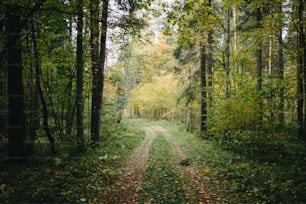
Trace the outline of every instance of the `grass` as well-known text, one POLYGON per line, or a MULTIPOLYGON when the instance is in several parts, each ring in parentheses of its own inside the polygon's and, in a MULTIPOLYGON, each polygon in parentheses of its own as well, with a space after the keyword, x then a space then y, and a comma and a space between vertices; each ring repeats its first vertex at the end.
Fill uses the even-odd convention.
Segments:
POLYGON ((196 203, 196 196, 194 190, 190 181, 182 171, 179 166, 179 160, 175 154, 171 150, 171 146, 162 135, 158 135, 154 141, 151 148, 149 161, 148 166, 146 170, 144 180, 141 189, 139 199, 139 203, 196 203))
POLYGON ((198 163, 198 170, 209 169, 209 172, 205 172, 211 179, 209 185, 209 190, 215 202, 234 203, 306 203, 306 156, 305 149, 296 141, 274 138, 268 139, 255 140, 250 147, 248 142, 240 146, 238 144, 225 148, 220 144, 212 140, 205 140, 185 132, 182 127, 166 122, 162 122, 163 126, 170 131, 176 141, 181 145, 184 150, 186 155, 198 163))
MULTIPOLYGON (((143 138, 144 133, 124 128, 121 126, 117 126, 117 130, 112 132, 111 138, 103 143, 99 148, 93 149, 89 149, 83 154, 74 151, 73 147, 62 149, 56 156, 44 158, 44 155, 40 155, 41 159, 37 159, 29 160, 23 164, 13 164, 4 161, 0 163, 0 198, 1 202, 10 203, 89 203, 95 201, 99 191, 103 191, 104 187, 115 181, 118 176, 118 168, 122 166, 134 148, 139 145, 143 138)), ((36 154, 47 152, 47 147, 39 146, 41 152, 36 152, 36 154)))

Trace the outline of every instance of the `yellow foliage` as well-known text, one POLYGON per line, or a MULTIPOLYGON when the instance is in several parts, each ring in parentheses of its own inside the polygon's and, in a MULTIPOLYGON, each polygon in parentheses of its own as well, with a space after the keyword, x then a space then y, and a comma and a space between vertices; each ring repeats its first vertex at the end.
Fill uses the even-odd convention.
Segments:
POLYGON ((210 171, 209 167, 206 167, 202 169, 202 173, 206 173, 205 174, 210 172, 210 171))
POLYGON ((168 115, 168 113, 173 111, 176 107, 177 81, 171 73, 167 75, 157 76, 154 77, 153 82, 149 82, 137 87, 131 91, 131 93, 128 104, 128 107, 133 116, 134 115, 152 118, 169 118, 172 114, 168 115))

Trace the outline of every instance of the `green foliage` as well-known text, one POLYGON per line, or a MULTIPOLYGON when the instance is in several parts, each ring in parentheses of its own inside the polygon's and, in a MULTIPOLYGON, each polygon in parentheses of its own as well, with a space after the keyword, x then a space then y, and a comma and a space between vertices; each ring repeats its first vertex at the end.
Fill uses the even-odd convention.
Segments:
POLYGON ((258 107, 257 106, 258 95, 255 90, 255 86, 251 84, 247 84, 244 88, 239 90, 238 92, 234 93, 227 99, 220 100, 216 103, 212 109, 210 109, 208 123, 209 129, 209 133, 212 135, 225 132, 225 131, 229 134, 236 131, 243 130, 255 129, 258 127, 257 120, 258 107))

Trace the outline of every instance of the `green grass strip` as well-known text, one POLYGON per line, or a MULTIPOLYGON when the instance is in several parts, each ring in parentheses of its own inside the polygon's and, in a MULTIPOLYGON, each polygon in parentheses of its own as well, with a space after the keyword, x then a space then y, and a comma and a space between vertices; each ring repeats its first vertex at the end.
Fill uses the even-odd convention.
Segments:
POLYGON ((197 203, 195 194, 191 183, 184 173, 179 165, 179 160, 174 154, 171 150, 171 146, 162 135, 158 135, 154 141, 151 148, 149 161, 148 166, 145 172, 144 182, 143 182, 138 201, 140 203, 197 203))

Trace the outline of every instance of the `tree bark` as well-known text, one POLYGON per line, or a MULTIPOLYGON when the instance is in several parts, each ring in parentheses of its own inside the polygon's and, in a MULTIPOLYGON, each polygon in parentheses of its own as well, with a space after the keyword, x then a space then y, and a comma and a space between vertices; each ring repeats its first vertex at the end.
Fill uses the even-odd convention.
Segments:
POLYGON ((239 70, 237 60, 237 54, 238 44, 237 27, 237 10, 236 5, 234 5, 233 12, 233 36, 234 40, 233 45, 234 60, 234 69, 238 74, 239 72, 239 70))
MULTIPOLYGON (((263 84, 262 73, 262 43, 261 39, 258 39, 258 42, 256 52, 256 61, 257 79, 257 91, 259 95, 258 104, 259 111, 258 114, 259 117, 258 118, 260 123, 262 122, 263 116, 263 108, 262 93, 263 84)), ((257 32, 261 32, 262 24, 262 13, 260 8, 257 8, 256 13, 256 24, 257 32)))
POLYGON ((77 19, 77 40, 76 61, 76 66, 77 84, 76 101, 76 105, 77 119, 76 117, 77 125, 77 142, 81 151, 84 147, 84 132, 83 117, 84 113, 83 106, 83 67, 84 63, 83 58, 83 0, 78 0, 77 3, 78 18, 77 19))
POLYGON ((298 9, 298 47, 297 52, 298 50, 297 57, 297 73, 298 93, 298 97, 297 101, 298 105, 297 109, 298 123, 298 137, 305 142, 306 142, 306 134, 305 127, 306 125, 304 109, 306 109, 305 104, 305 98, 304 94, 306 93, 306 89, 305 62, 305 44, 304 23, 304 19, 303 15, 304 9, 304 0, 299 0, 298 9))
POLYGON ((8 155, 10 159, 23 159, 25 156, 25 149, 24 142, 26 135, 25 119, 24 106, 24 93, 23 88, 22 69, 21 46, 21 20, 20 11, 16 8, 12 6, 7 8, 7 16, 6 27, 7 31, 6 35, 7 39, 7 66, 8 80, 7 84, 8 98, 8 155))
POLYGON ((225 64, 226 74, 226 98, 229 98, 230 80, 230 8, 228 8, 227 11, 227 25, 226 42, 226 46, 225 50, 226 60, 225 64))
POLYGON ((90 29, 91 33, 90 40, 91 49, 92 77, 92 99, 91 122, 91 141, 93 144, 98 143, 99 139, 100 123, 100 118, 101 118, 100 114, 101 106, 100 101, 101 93, 99 93, 101 81, 100 75, 101 71, 99 65, 99 0, 94 0, 90 1, 90 29))
MULTIPOLYGON (((208 93, 209 107, 212 107, 213 101, 213 93, 212 95, 213 87, 213 54, 212 56, 213 48, 213 34, 214 32, 212 28, 209 30, 208 37, 208 46, 207 63, 207 71, 208 77, 207 75, 208 83, 208 93)), ((209 0, 209 6, 212 10, 212 0, 209 0)))
POLYGON ((201 87, 200 91, 201 95, 201 109, 200 126, 200 130, 202 133, 206 133, 207 131, 207 123, 206 125, 207 117, 207 95, 206 88, 207 90, 206 83, 206 50, 205 46, 201 46, 200 49, 200 69, 201 87))
MULTIPOLYGON (((284 88, 282 84, 281 83, 284 81, 284 65, 283 46, 283 42, 282 37, 283 33, 282 31, 283 27, 282 23, 281 24, 279 27, 278 40, 278 66, 279 70, 278 73, 279 83, 282 85, 280 86, 279 101, 279 119, 280 127, 282 127, 283 128, 285 124, 285 116, 284 112, 285 106, 284 108, 285 103, 284 98, 284 88)), ((282 17, 281 12, 282 14, 282 3, 280 3, 280 8, 279 13, 282 17)), ((282 20, 279 22, 284 22, 282 20)))

